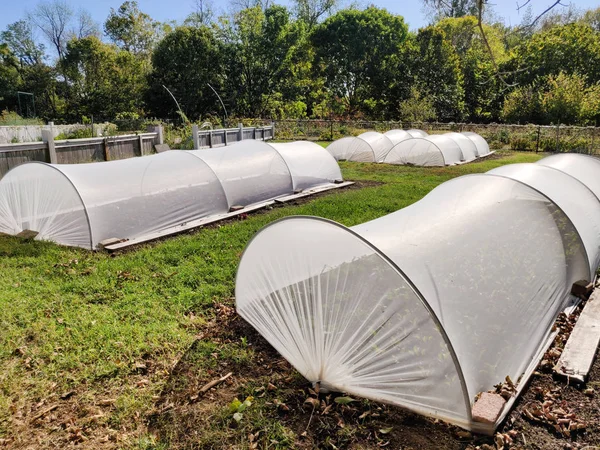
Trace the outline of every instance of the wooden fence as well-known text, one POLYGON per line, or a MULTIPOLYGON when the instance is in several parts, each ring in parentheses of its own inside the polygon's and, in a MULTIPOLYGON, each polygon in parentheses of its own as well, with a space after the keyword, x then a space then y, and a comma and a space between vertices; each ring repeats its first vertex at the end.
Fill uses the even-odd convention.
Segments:
POLYGON ((14 167, 25 162, 36 161, 64 164, 106 161, 122 159, 146 155, 154 152, 154 145, 163 143, 162 128, 156 127, 155 131, 141 134, 79 139, 61 140, 53 140, 51 130, 43 130, 43 142, 38 142, 15 144, 0 144, 0 176, 4 174, 14 167))
POLYGON ((200 130, 197 125, 192 125, 192 136, 194 149, 209 148, 225 146, 231 143, 249 139, 258 140, 269 140, 274 138, 274 125, 259 127, 248 127, 244 128, 241 124, 236 128, 210 130, 200 130))

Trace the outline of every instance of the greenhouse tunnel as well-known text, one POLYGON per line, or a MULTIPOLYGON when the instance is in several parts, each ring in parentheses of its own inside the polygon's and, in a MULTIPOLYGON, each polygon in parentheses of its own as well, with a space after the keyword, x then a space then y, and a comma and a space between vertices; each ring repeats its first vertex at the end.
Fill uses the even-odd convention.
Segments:
POLYGON ((478 151, 477 147, 473 141, 466 136, 460 133, 453 132, 449 132, 442 135, 453 140, 461 149, 462 155, 464 161, 469 162, 475 160, 478 156, 478 151))
POLYGON ((394 146, 384 159, 385 163, 400 165, 431 166, 442 166, 460 163, 464 159, 460 146, 452 139, 444 135, 430 135, 423 138, 414 138, 402 141, 398 144, 394 146))
POLYGON ((349 137, 340 139, 333 142, 327 147, 327 151, 337 160, 341 160, 361 162, 382 162, 388 152, 392 149, 393 145, 392 141, 382 133, 376 132, 366 132, 356 137, 349 137))
POLYGON ((472 132, 462 132, 462 134, 471 140, 475 145, 477 149, 477 156, 480 157, 488 155, 490 152, 489 146, 487 142, 483 137, 476 133, 472 132))
POLYGON ((32 230, 38 233, 36 239, 49 240, 66 245, 94 249, 101 242, 109 238, 132 239, 185 224, 191 221, 227 213, 233 205, 245 206, 292 194, 296 191, 328 185, 342 179, 338 164, 326 150, 315 144, 294 143, 269 145, 263 142, 247 140, 234 145, 217 149, 188 151, 174 150, 158 154, 115 161, 81 164, 49 164, 38 162, 25 163, 9 171, 0 181, 0 233, 17 234, 24 230, 32 230))
MULTIPOLYGON (((598 262, 597 249, 592 248, 600 208, 584 184, 559 171, 533 164, 488 174, 466 175, 441 184, 418 202, 392 214, 350 228, 324 219, 309 217, 288 217, 265 227, 249 243, 241 259, 236 282, 237 312, 261 333, 305 378, 328 389, 392 404, 478 432, 491 433, 511 407, 507 406, 495 424, 476 423, 470 415, 474 397, 480 392, 491 390, 508 375, 523 387, 552 340, 552 327, 558 314, 574 304, 569 291, 576 280, 589 279, 598 262), (572 196, 583 196, 577 205, 565 205, 566 194, 555 188, 559 185, 572 196), (583 211, 586 205, 596 212, 583 211)), ((600 180, 600 167, 596 168, 596 178, 600 180)))
POLYGON ((393 129, 388 131, 383 134, 388 137, 394 146, 400 142, 414 137, 411 134, 404 130, 397 129, 393 129))
POLYGON ((410 129, 406 131, 413 137, 416 138, 423 138, 428 136, 428 133, 422 130, 418 129, 410 129))

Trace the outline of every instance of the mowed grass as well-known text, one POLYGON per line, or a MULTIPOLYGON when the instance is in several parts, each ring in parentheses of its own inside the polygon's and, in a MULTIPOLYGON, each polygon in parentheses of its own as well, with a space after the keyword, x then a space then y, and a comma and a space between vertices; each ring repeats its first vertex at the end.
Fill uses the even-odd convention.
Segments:
POLYGON ((419 168, 343 162, 341 166, 345 179, 366 182, 365 188, 339 190, 295 206, 278 207, 266 212, 251 214, 246 220, 234 221, 143 246, 114 256, 63 247, 40 241, 28 242, 0 235, 0 438, 18 448, 38 441, 40 448, 68 439, 95 447, 94 439, 106 439, 119 447, 144 446, 153 439, 145 435, 145 417, 151 411, 175 364, 196 339, 199 343, 198 370, 211 371, 219 358, 241 364, 252 364, 252 353, 241 335, 239 343, 219 343, 201 337, 205 326, 214 319, 215 304, 234 305, 234 280, 238 262, 245 245, 260 228, 279 218, 292 215, 312 215, 325 217, 350 226, 382 216, 417 201, 441 183, 457 176, 486 171, 505 164, 537 161, 542 155, 506 152, 499 158, 449 168, 419 168), (36 420, 36 414, 55 406, 51 411, 36 420))

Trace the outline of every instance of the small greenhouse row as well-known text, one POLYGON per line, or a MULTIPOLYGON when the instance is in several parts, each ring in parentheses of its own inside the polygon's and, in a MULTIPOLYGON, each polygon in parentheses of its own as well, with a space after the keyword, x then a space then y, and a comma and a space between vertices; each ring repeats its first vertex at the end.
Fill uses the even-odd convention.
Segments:
POLYGON ((492 433, 508 412, 516 397, 509 400, 494 423, 476 421, 471 413, 476 396, 510 377, 521 391, 552 340, 554 319, 575 304, 570 289, 577 280, 592 280, 600 261, 600 159, 576 154, 559 154, 542 159, 538 163, 509 165, 481 174, 463 176, 441 184, 418 202, 392 214, 350 228, 318 217, 289 217, 268 225, 253 238, 242 256, 236 280, 236 311, 262 334, 305 378, 325 389, 395 405, 478 432, 492 433))
POLYGON ((313 188, 340 181, 342 177, 338 164, 325 149, 316 144, 304 141, 284 144, 270 144, 260 141, 245 140, 223 148, 190 151, 174 150, 154 155, 115 161, 83 164, 49 164, 38 162, 25 163, 9 171, 0 181, 0 233, 17 234, 24 230, 31 230, 38 233, 36 239, 50 240, 65 245, 94 249, 101 242, 110 238, 126 240, 143 236, 203 218, 224 214, 230 211, 313 188))
POLYGON ((424 166, 441 166, 458 164, 475 160, 476 158, 488 155, 490 151, 488 144, 480 135, 471 132, 457 133, 453 132, 440 135, 430 135, 420 130, 391 130, 383 134, 376 132, 367 132, 355 137, 346 137, 333 142, 326 148, 335 159, 362 162, 381 162, 390 164, 424 166))

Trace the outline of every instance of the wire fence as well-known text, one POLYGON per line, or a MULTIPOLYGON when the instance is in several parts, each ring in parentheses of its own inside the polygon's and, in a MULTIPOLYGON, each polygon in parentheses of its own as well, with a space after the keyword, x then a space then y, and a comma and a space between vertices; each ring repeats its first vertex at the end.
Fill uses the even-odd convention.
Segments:
POLYGON ((453 131, 457 132, 470 131, 478 133, 486 139, 492 149, 497 150, 507 149, 520 151, 543 152, 576 152, 590 154, 600 154, 600 127, 580 127, 560 125, 553 126, 535 125, 491 124, 456 123, 418 122, 339 121, 335 120, 279 120, 274 122, 275 126, 275 139, 280 140, 299 140, 330 141, 347 136, 354 136, 367 131, 376 131, 383 132, 393 129, 420 129, 432 134, 438 134, 453 131))

